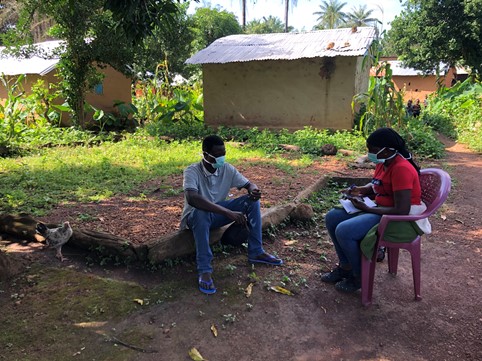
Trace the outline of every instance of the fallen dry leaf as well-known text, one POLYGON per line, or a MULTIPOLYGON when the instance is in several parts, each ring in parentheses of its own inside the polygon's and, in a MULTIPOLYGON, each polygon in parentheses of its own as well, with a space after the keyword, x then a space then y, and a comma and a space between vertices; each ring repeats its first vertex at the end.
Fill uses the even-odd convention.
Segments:
POLYGON ((293 296, 294 294, 290 291, 282 287, 278 286, 271 286, 269 289, 278 293, 281 293, 286 295, 293 296))
POLYGON ((145 302, 141 299, 134 299, 134 302, 136 302, 141 305, 145 304, 143 303, 145 302))
POLYGON ((287 246, 293 245, 297 243, 299 241, 295 240, 292 240, 284 242, 284 245, 287 246))
POLYGON ((245 294, 248 299, 250 297, 252 293, 253 283, 251 283, 246 287, 245 292, 245 294))
POLYGON ((445 221, 447 218, 445 215, 441 215, 441 219, 445 221))
POLYGON ((203 357, 196 348, 191 348, 193 349, 189 350, 189 356, 190 356, 192 360, 197 361, 207 361, 207 360, 203 358, 203 357))
POLYGON ((210 328, 215 338, 216 337, 218 336, 218 331, 215 325, 213 323, 210 328))

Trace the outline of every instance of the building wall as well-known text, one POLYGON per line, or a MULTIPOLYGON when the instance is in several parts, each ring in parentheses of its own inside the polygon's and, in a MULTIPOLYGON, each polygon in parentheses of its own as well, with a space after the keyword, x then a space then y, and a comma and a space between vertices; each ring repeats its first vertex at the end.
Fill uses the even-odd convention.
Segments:
MULTIPOLYGON (((132 100, 131 89, 131 80, 109 66, 101 70, 105 75, 102 85, 103 90, 102 94, 95 94, 95 92, 91 91, 86 94, 86 101, 94 107, 98 109, 102 109, 106 112, 114 112, 115 108, 113 107, 114 101, 119 100, 129 104, 132 100)), ((53 71, 43 76, 35 74, 28 74, 24 80, 23 85, 26 95, 31 94, 31 87, 39 79, 43 79, 47 87, 49 84, 58 82, 55 71, 53 71)), ((0 85, 0 102, 7 97, 7 92, 5 88, 0 85)), ((57 99, 56 103, 60 104, 64 102, 62 99, 57 99)))
POLYGON ((102 85, 103 90, 102 94, 98 94, 94 91, 91 91, 86 94, 86 101, 94 107, 109 112, 115 112, 113 105, 115 101, 121 101, 125 103, 132 103, 131 83, 131 79, 109 66, 100 70, 105 76, 102 85))
MULTIPOLYGON (((356 87, 363 87, 362 73, 357 74, 356 67, 358 62, 356 57, 303 59, 290 61, 275 60, 220 64, 203 64, 205 122, 212 126, 226 125, 278 129, 285 128, 291 130, 300 129, 307 125, 317 128, 352 129, 352 118, 351 103, 356 87)), ((368 68, 364 75, 368 82, 368 68)))
POLYGON ((434 92, 437 88, 436 81, 436 76, 430 75, 425 77, 419 76, 393 76, 392 79, 398 91, 404 89, 404 101, 406 102, 411 99, 412 100, 417 100, 423 101, 425 97, 434 92))
POLYGON ((404 89, 404 101, 413 100, 417 100, 424 101, 426 97, 437 90, 438 86, 438 82, 446 87, 451 87, 451 81, 454 77, 453 71, 451 68, 447 74, 438 78, 436 75, 431 75, 425 76, 421 75, 415 76, 398 76, 394 75, 392 78, 397 90, 404 89))

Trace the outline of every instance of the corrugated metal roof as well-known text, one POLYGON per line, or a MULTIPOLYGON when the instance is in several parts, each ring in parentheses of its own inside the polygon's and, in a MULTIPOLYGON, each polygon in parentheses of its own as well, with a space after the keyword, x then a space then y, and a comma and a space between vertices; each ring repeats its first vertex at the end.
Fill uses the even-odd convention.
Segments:
POLYGON ((61 41, 49 41, 35 44, 33 45, 38 48, 41 53, 45 54, 45 57, 37 56, 33 56, 29 58, 18 58, 5 54, 4 51, 5 47, 0 47, 0 74, 10 75, 33 74, 45 75, 54 69, 59 61, 59 57, 52 57, 52 53, 53 49, 57 48, 61 45, 61 41))
POLYGON ((392 75, 395 76, 418 76, 427 75, 429 74, 425 74, 421 71, 413 68, 407 67, 404 66, 402 61, 395 60, 387 61, 390 65, 390 67, 392 71, 392 75))
POLYGON ((219 63, 242 62, 265 60, 291 60, 305 58, 347 56, 361 56, 365 54, 376 35, 375 28, 371 27, 360 27, 355 30, 351 28, 334 29, 300 33, 251 34, 247 35, 232 35, 218 39, 206 48, 200 51, 187 60, 186 63, 193 64, 219 63))

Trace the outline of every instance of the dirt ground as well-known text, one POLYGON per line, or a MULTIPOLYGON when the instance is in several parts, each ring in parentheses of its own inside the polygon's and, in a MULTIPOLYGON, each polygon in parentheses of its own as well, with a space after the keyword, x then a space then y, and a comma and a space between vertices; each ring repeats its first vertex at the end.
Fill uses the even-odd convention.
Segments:
MULTIPOLYGON (((344 295, 319 280, 320 273, 335 265, 336 258, 323 225, 321 216, 311 225, 292 225, 272 231, 266 237, 266 249, 279 255, 286 262, 283 267, 249 266, 242 250, 216 251, 214 275, 218 293, 212 296, 201 295, 196 286, 195 265, 192 259, 176 260, 155 273, 133 268, 94 265, 86 266, 84 253, 65 246, 64 253, 70 260, 59 266, 51 252, 39 252, 38 245, 10 244, 5 247, 7 251, 34 262, 134 283, 148 289, 164 284, 174 284, 167 299, 144 307, 121 320, 108 320, 99 328, 129 336, 129 331, 136 330, 143 336, 126 340, 125 353, 122 360, 190 360, 188 353, 194 346, 206 360, 294 360, 298 361, 339 360, 482 360, 482 291, 480 287, 482 279, 482 233, 479 201, 482 197, 481 175, 482 157, 469 151, 462 145, 445 140, 448 156, 442 161, 423 165, 443 167, 451 174, 453 181, 451 194, 440 212, 431 219, 434 231, 422 241, 422 301, 414 301, 411 268, 408 252, 401 252, 398 276, 388 275, 386 261, 377 265, 373 305, 365 309, 360 302, 360 294, 344 295), (295 293, 291 296, 271 291, 272 286, 281 286, 295 293), (244 292, 250 283, 254 283, 250 297, 244 292)), ((69 205, 55 209, 45 220, 53 223, 68 219, 73 225, 110 232, 137 242, 163 235, 177 227, 182 204, 180 177, 165 181, 171 187, 164 187, 154 180, 141 191, 146 197, 119 197, 93 205, 69 205)), ((329 158, 298 175, 281 173, 267 165, 254 168, 244 166, 238 167, 263 190, 265 208, 291 198, 314 182, 320 174, 346 175, 360 177, 368 176, 372 171, 348 168, 334 158, 329 158)), ((103 349, 114 346, 100 341, 82 346, 73 345, 60 360, 119 360, 119 358, 93 357, 86 351, 90 348, 103 349)), ((3 311, 18 312, 20 304, 14 307, 6 295, 15 292, 15 284, 1 285, 0 299, 3 311)), ((20 358, 19 352, 4 351, 0 358, 7 360, 30 360, 34 354, 20 358)), ((40 350, 38 360, 48 360, 40 350)), ((48 351, 48 341, 43 348, 48 351)))

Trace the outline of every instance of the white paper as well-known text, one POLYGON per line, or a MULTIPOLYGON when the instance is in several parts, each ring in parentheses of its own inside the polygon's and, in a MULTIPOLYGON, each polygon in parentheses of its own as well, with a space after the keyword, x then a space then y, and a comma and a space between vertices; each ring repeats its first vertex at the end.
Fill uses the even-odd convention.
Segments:
MULTIPOLYGON (((346 211, 347 213, 351 214, 359 212, 361 212, 361 210, 355 207, 351 201, 352 200, 346 199, 340 199, 340 202, 346 211)), ((374 207, 377 205, 371 199, 367 197, 363 197, 363 200, 365 204, 369 207, 374 207)))

